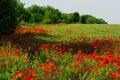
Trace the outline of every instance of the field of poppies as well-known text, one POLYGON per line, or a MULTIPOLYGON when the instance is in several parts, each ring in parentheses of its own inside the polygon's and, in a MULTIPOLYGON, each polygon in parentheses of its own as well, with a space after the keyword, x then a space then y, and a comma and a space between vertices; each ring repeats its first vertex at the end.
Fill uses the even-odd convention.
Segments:
POLYGON ((0 35, 0 80, 120 80, 120 31, 120 25, 92 25, 88 24, 84 25, 79 24, 54 24, 52 25, 33 26, 29 27, 24 26, 21 28, 17 28, 15 33, 11 35, 0 35))

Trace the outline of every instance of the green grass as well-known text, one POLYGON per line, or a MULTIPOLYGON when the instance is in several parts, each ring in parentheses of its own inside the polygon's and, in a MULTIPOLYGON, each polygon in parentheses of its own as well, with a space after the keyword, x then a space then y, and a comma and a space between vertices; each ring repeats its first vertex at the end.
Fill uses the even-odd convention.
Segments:
POLYGON ((42 36, 36 36, 36 38, 40 38, 45 39, 51 41, 55 40, 54 41, 69 40, 71 38, 86 37, 98 37, 100 38, 105 37, 109 37, 118 38, 119 35, 120 37, 120 25, 106 24, 68 24, 70 25, 65 26, 67 25, 63 26, 65 25, 59 26, 53 26, 47 27, 49 26, 45 26, 43 27, 47 30, 51 30, 50 31, 49 35, 51 35, 51 37, 47 37, 46 35, 46 37, 42 36))

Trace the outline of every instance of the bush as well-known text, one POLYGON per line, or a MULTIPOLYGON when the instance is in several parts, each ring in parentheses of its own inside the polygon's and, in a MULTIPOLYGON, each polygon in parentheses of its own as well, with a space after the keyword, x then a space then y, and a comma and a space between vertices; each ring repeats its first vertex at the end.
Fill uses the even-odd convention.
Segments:
POLYGON ((16 15, 18 11, 16 10, 18 10, 17 7, 18 9, 17 5, 19 1, 17 0, 1 0, 0 3, 0 34, 9 34, 14 32, 18 24, 18 16, 16 15))
POLYGON ((94 17, 91 15, 83 15, 81 16, 80 17, 80 23, 85 24, 107 24, 107 22, 105 20, 94 17))

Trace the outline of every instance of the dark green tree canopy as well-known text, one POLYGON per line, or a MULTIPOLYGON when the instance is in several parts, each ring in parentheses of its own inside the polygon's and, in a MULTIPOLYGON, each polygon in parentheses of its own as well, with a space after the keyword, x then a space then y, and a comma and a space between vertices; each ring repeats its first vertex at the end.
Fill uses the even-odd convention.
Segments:
POLYGON ((79 18, 80 16, 78 12, 75 12, 73 13, 74 17, 74 23, 75 23, 79 22, 79 18))
POLYGON ((59 23, 59 19, 61 18, 61 12, 57 9, 52 8, 54 7, 48 6, 45 8, 45 13, 43 22, 44 24, 48 24, 59 23))
MULTIPOLYGON (((31 17, 30 22, 38 23, 42 21, 43 19, 43 17, 45 13, 44 8, 36 5, 32 5, 32 6, 27 8, 27 9, 31 15, 30 17, 30 19, 31 17)), ((27 15, 26 14, 26 16, 27 16, 27 15)))
POLYGON ((22 20, 23 20, 28 23, 36 23, 45 24, 49 24, 64 23, 70 24, 73 23, 88 24, 105 24, 108 23, 103 20, 104 19, 95 18, 94 16, 90 15, 83 15, 79 16, 81 15, 77 12, 69 13, 63 13, 59 11, 60 10, 54 8, 51 6, 46 6, 42 7, 37 5, 33 5, 25 9, 27 11, 23 11, 24 13, 23 17, 24 16, 22 20))
POLYGON ((1 0, 0 3, 0 34, 9 34, 14 32, 19 23, 20 17, 21 15, 19 14, 21 14, 19 10, 21 10, 20 7, 23 6, 20 2, 19 0, 1 0))
POLYGON ((89 14, 85 15, 82 15, 80 18, 80 23, 85 24, 107 24, 107 22, 102 19, 96 18, 91 15, 87 15, 89 14))

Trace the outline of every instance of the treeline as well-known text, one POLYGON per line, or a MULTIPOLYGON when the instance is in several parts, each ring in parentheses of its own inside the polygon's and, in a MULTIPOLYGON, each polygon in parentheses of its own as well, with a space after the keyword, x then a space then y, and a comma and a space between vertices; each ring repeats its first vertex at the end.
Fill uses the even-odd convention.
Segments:
POLYGON ((25 23, 25 22, 30 23, 34 23, 47 24, 51 24, 64 23, 71 24, 69 23, 73 23, 88 24, 106 24, 108 23, 104 20, 99 18, 97 18, 91 15, 81 15, 77 12, 69 13, 70 14, 64 13, 63 13, 57 9, 53 8, 54 7, 48 6, 44 7, 36 5, 33 5, 27 8, 23 8, 23 12, 22 10, 23 13, 21 17, 22 22, 25 23))
POLYGON ((0 34, 7 34, 14 33, 15 29, 19 26, 28 24, 34 23, 45 24, 50 24, 65 23, 69 24, 73 23, 86 24, 107 24, 107 22, 102 19, 97 18, 90 15, 81 15, 77 12, 69 13, 70 14, 64 13, 63 13, 57 9, 54 8, 50 6, 43 7, 41 6, 33 5, 27 8, 25 8, 23 3, 20 2, 20 0, 1 0, 0 3, 0 34))

